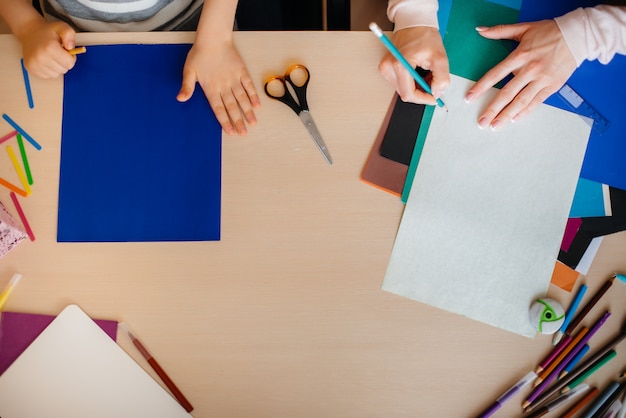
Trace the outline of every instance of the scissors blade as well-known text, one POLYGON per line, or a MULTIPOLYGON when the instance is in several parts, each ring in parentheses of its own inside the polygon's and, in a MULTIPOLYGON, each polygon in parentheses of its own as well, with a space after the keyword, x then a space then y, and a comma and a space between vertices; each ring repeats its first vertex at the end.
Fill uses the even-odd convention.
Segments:
POLYGON ((332 159, 324 141, 320 133, 315 124, 311 115, 308 110, 303 110, 298 114, 301 120, 307 129, 310 135, 313 139, 318 148, 322 153, 325 158, 329 164, 332 164, 332 159))

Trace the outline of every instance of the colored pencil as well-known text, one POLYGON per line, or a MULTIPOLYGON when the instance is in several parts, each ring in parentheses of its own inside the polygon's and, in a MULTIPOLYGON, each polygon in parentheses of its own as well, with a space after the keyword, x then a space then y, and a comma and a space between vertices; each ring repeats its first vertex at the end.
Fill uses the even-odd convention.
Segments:
POLYGON ((566 393, 581 383, 585 380, 591 375, 597 371, 614 358, 616 357, 617 353, 615 350, 610 350, 601 357, 590 366, 585 372, 580 374, 566 386, 561 390, 561 393, 566 393))
POLYGON ((0 310, 1 312, 3 308, 12 292, 21 279, 23 275, 15 273, 4 290, 0 294, 0 310))
POLYGON ((15 130, 7 134, 0 138, 0 144, 10 139, 18 133, 16 130, 15 130))
POLYGON ((535 404, 539 405, 557 392, 562 389, 576 379, 582 374, 587 372, 591 368, 605 355, 614 348, 626 338, 626 321, 624 321, 620 331, 615 337, 602 347, 596 351, 580 365, 564 378, 551 388, 540 395, 534 402, 535 404))
POLYGON ((118 324, 127 334, 135 346, 149 364, 171 392, 184 409, 188 412, 192 412, 193 407, 174 383, 161 367, 159 364, 145 347, 131 331, 127 324, 123 323, 118 324))
POLYGON ((555 345, 559 342, 569 325, 583 297, 586 292, 587 288, 586 284, 582 284, 579 288, 576 294, 574 299, 568 309, 563 323, 561 327, 555 334, 553 338, 553 345, 555 345))
POLYGON ((72 55, 76 55, 81 54, 86 52, 86 47, 82 46, 80 47, 76 47, 67 51, 72 55))
POLYGON ((604 295, 614 282, 615 276, 612 276, 602 285, 594 295, 586 304, 581 310, 581 311, 570 324, 566 329, 565 334, 570 334, 575 328, 589 312, 597 303, 603 295, 604 295))
POLYGON ((484 418, 488 417, 492 415, 506 402, 536 378, 537 377, 536 372, 532 371, 527 374, 514 385, 506 391, 506 392, 496 399, 496 401, 492 404, 483 412, 477 418, 484 418))
POLYGON ((626 389, 626 382, 622 382, 615 391, 613 391, 596 412, 591 416, 594 418, 603 418, 614 403, 625 393, 626 389))
POLYGON ((32 191, 29 185, 28 181, 24 172, 18 161, 16 156, 11 146, 7 145, 6 149, 9 155, 10 159, 27 195, 29 195, 32 191))
POLYGON ((18 133, 16 136, 17 136, 18 147, 19 147, 25 172, 28 182, 29 185, 32 185, 33 183, 32 173, 31 172, 30 167, 21 134, 18 133))
POLYGON ((537 367, 535 371, 537 374, 541 373, 544 369, 548 367, 553 360, 566 348, 572 339, 571 335, 566 335, 560 341, 557 345, 540 363, 537 367))
POLYGON ((582 384, 572 391, 565 394, 560 395, 543 406, 537 409, 524 418, 538 418, 550 412, 555 410, 563 405, 572 399, 584 393, 589 390, 589 385, 585 384, 582 384))
POLYGON ((595 417, 597 412, 601 409, 607 400, 612 396, 614 392, 618 390, 620 385, 618 382, 614 381, 609 383, 605 389, 601 391, 599 395, 595 398, 593 402, 580 416, 580 418, 590 418, 595 417))
POLYGON ((38 150, 42 149, 41 145, 32 137, 19 125, 12 119, 6 114, 3 114, 2 116, 4 120, 8 123, 26 139, 33 146, 38 150))
POLYGON ((23 196, 23 197, 27 197, 28 196, 26 192, 13 184, 0 177, 0 185, 4 186, 10 190, 23 196))
POLYGON ((534 389, 526 400, 522 405, 523 409, 528 409, 537 399, 552 381, 557 376, 558 376, 565 366, 580 350, 602 326, 611 315, 611 311, 606 311, 602 317, 594 324, 574 348, 569 353, 565 358, 553 371, 550 375, 549 375, 536 387, 534 389))
POLYGON ((586 343, 579 352, 566 366, 559 376, 559 379, 561 379, 567 375, 573 369, 589 350, 590 346, 586 343))
MULTIPOLYGON (((430 87, 426 82, 400 52, 391 41, 383 32, 379 26, 373 22, 369 26, 370 30, 379 38, 388 50, 403 66, 426 93, 432 95, 432 91, 430 87)), ((447 111, 447 108, 440 98, 436 98, 437 105, 447 111)))
POLYGON ((13 202, 27 234, 31 241, 35 241, 35 237, 33 232, 30 226, 23 210, 14 192, 10 192, 10 195, 13 202))
POLYGON ((27 97, 29 108, 34 108, 34 104, 29 77, 28 73, 25 67, 23 58, 20 60, 22 71, 27 97))
MULTIPOLYGON (((554 360, 550 364, 546 369, 544 369, 535 381, 534 386, 538 386, 544 380, 549 376, 564 359, 573 350, 587 333, 590 330, 586 327, 583 327, 576 337, 571 340, 571 341, 554 360)), ((578 352, 582 350, 582 346, 579 346, 578 352)))
POLYGON ((573 406, 563 415, 559 418, 571 418, 577 413, 595 397, 600 391, 594 386, 586 395, 573 406))

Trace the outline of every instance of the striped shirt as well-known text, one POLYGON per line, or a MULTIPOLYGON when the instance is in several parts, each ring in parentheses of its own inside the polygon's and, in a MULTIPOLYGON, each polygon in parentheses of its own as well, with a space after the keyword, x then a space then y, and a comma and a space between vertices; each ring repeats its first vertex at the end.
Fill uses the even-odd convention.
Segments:
POLYGON ((181 30, 194 30, 202 8, 203 0, 40 0, 45 17, 49 20, 62 20, 70 24, 79 31, 98 32, 113 32, 136 31, 134 32, 181 30))

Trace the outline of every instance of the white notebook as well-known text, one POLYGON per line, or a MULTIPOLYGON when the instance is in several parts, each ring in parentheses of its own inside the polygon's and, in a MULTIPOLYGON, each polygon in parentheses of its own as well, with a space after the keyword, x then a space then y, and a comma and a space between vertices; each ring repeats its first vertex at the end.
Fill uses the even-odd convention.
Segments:
POLYGON ((191 417, 168 392, 164 389, 119 346, 86 314, 77 305, 68 305, 56 318, 0 377, 0 418, 31 418, 35 417, 60 418, 112 418, 137 417, 166 418, 191 417))

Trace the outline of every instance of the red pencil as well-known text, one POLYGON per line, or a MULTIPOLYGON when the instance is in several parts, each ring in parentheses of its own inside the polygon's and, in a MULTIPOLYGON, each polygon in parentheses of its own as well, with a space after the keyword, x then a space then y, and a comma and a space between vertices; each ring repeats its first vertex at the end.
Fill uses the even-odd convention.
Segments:
POLYGON ((560 417, 563 418, 570 418, 576 414, 579 411, 595 397, 599 391, 597 387, 593 387, 586 395, 568 410, 565 414, 560 417))
POLYGON ((10 192, 11 199, 12 199, 17 211, 19 216, 28 235, 31 241, 35 241, 35 237, 19 202, 14 192, 10 192))

